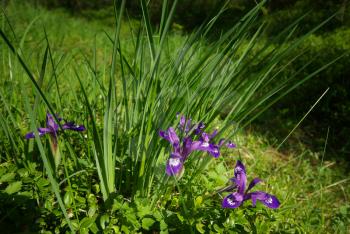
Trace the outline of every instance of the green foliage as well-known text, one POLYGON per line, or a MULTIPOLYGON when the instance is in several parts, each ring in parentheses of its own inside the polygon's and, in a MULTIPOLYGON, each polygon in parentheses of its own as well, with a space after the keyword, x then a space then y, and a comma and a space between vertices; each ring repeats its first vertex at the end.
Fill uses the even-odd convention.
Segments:
POLYGON ((125 27, 118 7, 115 31, 98 23, 75 20, 62 11, 49 12, 24 6, 9 5, 9 25, 5 16, 1 24, 1 42, 0 70, 6 79, 0 79, 0 139, 1 143, 0 172, 1 218, 1 230, 12 232, 39 232, 120 233, 151 232, 164 233, 181 232, 220 233, 279 232, 287 230, 294 232, 306 232, 335 231, 335 223, 340 225, 339 230, 345 230, 349 222, 349 212, 343 201, 347 199, 346 173, 332 168, 310 152, 294 157, 286 158, 268 153, 265 142, 237 130, 247 125, 280 97, 273 96, 294 89, 295 83, 282 82, 271 88, 265 86, 287 73, 288 61, 296 58, 292 51, 303 43, 305 36, 292 43, 283 43, 290 33, 283 32, 277 36, 275 45, 265 39, 263 34, 264 26, 256 27, 256 21, 262 6, 257 6, 218 40, 210 43, 206 39, 216 19, 192 34, 184 36, 170 30, 175 7, 163 8, 159 31, 152 27, 146 1, 142 1, 142 22, 125 27), (234 137, 239 147, 234 151, 226 152, 214 162, 209 156, 198 153, 191 155, 186 165, 186 172, 180 180, 164 175, 164 165, 170 150, 160 141, 158 130, 177 125, 175 118, 177 111, 206 122, 209 130, 220 124, 224 136, 234 137), (240 209, 228 210, 221 209, 222 196, 216 191, 223 187, 232 176, 234 163, 238 155, 246 162, 250 177, 255 174, 267 179, 264 186, 282 201, 283 206, 276 211, 268 210, 261 204, 254 208, 247 202, 240 209), (22 138, 26 132, 36 130, 37 126, 42 126, 47 111, 84 124, 88 130, 81 134, 62 133, 60 137, 61 163, 54 169, 50 162, 50 148, 46 136, 28 141, 22 138), (67 24, 62 24, 61 18, 68 18, 67 24), (337 217, 328 217, 335 210, 337 217), (40 15, 39 19, 31 20, 34 15, 40 15), (313 159, 320 165, 312 166, 313 159), (44 32, 40 23, 46 23, 44 32), (14 211, 8 207, 21 207, 14 211), (96 33, 102 28, 106 33, 96 33), (248 152, 256 146, 256 151, 248 152))

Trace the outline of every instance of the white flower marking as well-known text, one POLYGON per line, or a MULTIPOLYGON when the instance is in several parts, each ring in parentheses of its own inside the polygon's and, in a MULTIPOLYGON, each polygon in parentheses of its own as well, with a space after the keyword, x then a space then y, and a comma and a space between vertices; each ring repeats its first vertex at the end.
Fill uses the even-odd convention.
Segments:
POLYGON ((272 204, 273 201, 271 197, 268 197, 265 201, 266 203, 271 204, 272 204))
POLYGON ((229 198, 227 198, 227 203, 232 206, 233 206, 237 203, 236 202, 229 198))
POLYGON ((237 166, 234 171, 236 172, 234 173, 239 173, 243 171, 243 169, 241 167, 237 166))
POLYGON ((169 161, 169 166, 174 167, 179 166, 181 162, 182 161, 178 158, 170 158, 169 161))

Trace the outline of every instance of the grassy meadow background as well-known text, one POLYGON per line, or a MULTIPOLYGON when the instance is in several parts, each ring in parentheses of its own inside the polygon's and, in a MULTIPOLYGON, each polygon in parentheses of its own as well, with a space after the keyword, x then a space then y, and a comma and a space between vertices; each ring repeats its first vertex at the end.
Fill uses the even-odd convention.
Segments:
POLYGON ((165 8, 160 1, 135 1, 117 2, 116 12, 110 1, 38 1, 2 1, 0 53, 0 229, 8 233, 309 233, 346 233, 350 232, 349 177, 349 74, 350 28, 347 1, 320 4, 307 1, 287 1, 283 4, 269 3, 257 6, 253 1, 229 3, 220 18, 209 21, 205 18, 215 16, 213 1, 179 1, 176 12, 170 0, 165 8), (218 127, 222 136, 231 139, 238 146, 234 149, 222 149, 220 158, 213 159, 205 153, 196 153, 187 161, 184 176, 178 180, 165 175, 165 164, 171 149, 158 135, 158 130, 178 125, 177 112, 208 124, 208 132, 218 127), (258 189, 275 195, 281 202, 281 208, 271 210, 259 204, 254 209, 249 201, 238 209, 221 209, 221 202, 223 197, 217 190, 228 185, 237 159, 246 165, 248 180, 258 177, 265 181, 258 189), (50 161, 53 157, 48 136, 29 140, 24 139, 25 134, 45 125, 46 112, 56 113, 66 121, 73 121, 86 127, 84 132, 64 131, 58 138, 62 159, 57 169, 50 161))

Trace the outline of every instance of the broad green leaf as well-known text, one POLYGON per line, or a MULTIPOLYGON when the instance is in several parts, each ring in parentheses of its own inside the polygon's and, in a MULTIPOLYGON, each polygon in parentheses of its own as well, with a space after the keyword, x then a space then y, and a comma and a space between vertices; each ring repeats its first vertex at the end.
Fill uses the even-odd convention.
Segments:
POLYGON ((80 222, 80 228, 83 229, 89 229, 94 223, 95 222, 95 218, 87 217, 83 218, 80 222))
POLYGON ((11 173, 4 174, 0 179, 0 183, 7 182, 8 182, 12 181, 15 177, 16 174, 11 172, 11 173))
POLYGON ((105 226, 108 226, 109 222, 109 215, 105 214, 101 216, 100 219, 100 225, 103 230, 107 227, 105 226))
POLYGON ((71 207, 69 206, 73 203, 74 197, 74 196, 71 191, 67 191, 69 192, 66 192, 63 199, 64 203, 67 207, 71 207))
POLYGON ((142 221, 142 228, 146 230, 150 230, 148 229, 154 224, 155 220, 151 218, 143 218, 142 221))
POLYGON ((20 191, 20 190, 22 186, 22 182, 21 181, 18 181, 11 183, 6 187, 5 192, 9 194, 12 194, 17 192, 20 191))
POLYGON ((197 231, 203 234, 204 232, 205 234, 205 232, 204 228, 203 230, 204 224, 200 223, 197 223, 196 226, 197 231))

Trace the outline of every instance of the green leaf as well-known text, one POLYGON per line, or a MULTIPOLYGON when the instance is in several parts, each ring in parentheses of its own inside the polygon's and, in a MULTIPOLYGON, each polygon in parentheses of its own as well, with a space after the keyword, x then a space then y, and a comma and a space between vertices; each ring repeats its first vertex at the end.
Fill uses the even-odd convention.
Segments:
POLYGON ((94 218, 86 217, 84 218, 80 221, 80 228, 83 229, 85 228, 88 229, 94 224, 95 220, 94 218))
POLYGON ((196 208, 200 207, 201 203, 202 205, 203 200, 202 196, 198 196, 197 198, 196 196, 195 203, 195 207, 198 207, 196 208))
POLYGON ((90 207, 88 211, 88 216, 91 217, 95 215, 97 208, 97 207, 98 206, 94 205, 90 207))
POLYGON ((6 173, 8 174, 4 174, 0 179, 0 183, 7 182, 8 182, 12 181, 15 177, 15 173, 6 173))
POLYGON ((219 233, 221 233, 225 230, 221 228, 216 224, 214 224, 214 229, 219 233))
POLYGON ((74 199, 73 196, 72 192, 68 191, 70 192, 66 192, 64 196, 64 203, 66 206, 70 206, 72 203, 74 199))
POLYGON ((17 181, 15 182, 14 182, 10 184, 6 187, 5 192, 9 194, 12 194, 17 192, 21 189, 22 183, 21 181, 17 181))
POLYGON ((143 218, 144 216, 152 214, 152 211, 150 206, 146 206, 142 207, 138 207, 138 211, 137 213, 138 217, 143 218))
POLYGON ((196 226, 197 231, 201 233, 205 233, 205 232, 204 228, 203 230, 204 224, 200 223, 197 223, 196 226))
POLYGON ((0 176, 1 176, 8 170, 6 168, 2 167, 0 167, 0 176))
POLYGON ((128 227, 124 225, 122 225, 121 230, 123 232, 127 234, 131 232, 130 231, 128 227))
POLYGON ((29 198, 32 198, 33 194, 31 191, 22 191, 24 192, 19 192, 18 195, 25 196, 29 198))
POLYGON ((185 220, 185 219, 179 212, 177 213, 176 214, 178 218, 181 222, 182 224, 185 220))
POLYGON ((25 168, 20 168, 22 169, 18 169, 17 172, 21 177, 28 177, 29 175, 29 171, 25 168))
POLYGON ((94 224, 90 227, 90 231, 95 234, 96 232, 97 234, 99 230, 96 224, 97 223, 92 223, 94 224))
POLYGON ((100 225, 103 230, 106 228, 106 224, 107 226, 110 220, 109 219, 109 215, 105 214, 101 216, 100 219, 100 225))
POLYGON ((85 228, 81 228, 79 231, 80 234, 89 234, 89 229, 85 228))
POLYGON ((47 179, 41 178, 36 182, 36 184, 39 188, 40 190, 44 188, 42 187, 48 186, 49 185, 49 181, 47 179))
POLYGON ((160 227, 161 231, 167 231, 168 230, 168 226, 164 220, 161 220, 160 223, 160 227))
POLYGON ((150 230, 149 229, 155 222, 155 220, 151 218, 143 218, 142 221, 142 228, 146 230, 150 230))

